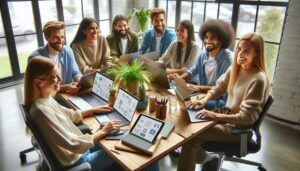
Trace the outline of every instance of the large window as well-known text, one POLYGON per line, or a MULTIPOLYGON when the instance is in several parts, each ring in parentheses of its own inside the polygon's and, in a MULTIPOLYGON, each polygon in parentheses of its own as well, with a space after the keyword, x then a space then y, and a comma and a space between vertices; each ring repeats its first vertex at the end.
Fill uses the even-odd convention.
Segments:
POLYGON ((277 60, 278 52, 287 8, 288 4, 288 0, 236 0, 232 1, 224 0, 158 0, 158 6, 167 10, 167 26, 171 28, 175 28, 176 24, 181 20, 187 19, 193 21, 197 41, 201 44, 203 43, 199 40, 198 32, 200 27, 203 22, 209 19, 221 19, 231 23, 236 31, 236 41, 238 41, 243 34, 251 32, 256 32, 263 35, 265 42, 265 53, 267 70, 269 78, 272 83, 277 60))
POLYGON ((45 23, 49 21, 64 21, 66 25, 65 33, 66 43, 69 45, 73 39, 76 32, 81 21, 84 17, 90 17, 94 18, 99 22, 101 31, 104 35, 108 35, 110 31, 110 6, 109 4, 110 0, 65 0, 61 1, 51 0, 9 0, 5 1, 0 1, 0 83, 8 82, 14 80, 21 79, 26 67, 29 54, 40 46, 43 46, 47 43, 43 36, 42 28, 45 23))

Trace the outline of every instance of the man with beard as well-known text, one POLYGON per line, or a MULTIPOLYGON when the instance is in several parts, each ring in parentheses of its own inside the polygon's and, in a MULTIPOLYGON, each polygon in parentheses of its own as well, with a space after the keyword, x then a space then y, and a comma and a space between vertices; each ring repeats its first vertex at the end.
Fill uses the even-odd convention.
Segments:
POLYGON ((172 41, 176 40, 176 35, 174 31, 168 28, 166 28, 165 16, 165 12, 163 9, 159 8, 155 8, 151 10, 150 18, 151 16, 151 23, 154 27, 145 32, 143 40, 140 49, 139 48, 139 53, 144 54, 149 52, 158 55, 152 56, 154 55, 149 55, 151 56, 153 60, 158 60, 159 57, 164 53, 171 43, 172 41))
MULTIPOLYGON (((211 87, 215 85, 218 78, 227 71, 227 69, 231 66, 233 57, 233 52, 227 49, 230 47, 234 40, 234 30, 230 24, 222 20, 208 20, 202 24, 200 30, 199 35, 204 45, 205 49, 201 51, 197 60, 187 71, 180 76, 182 79, 188 80, 198 75, 200 85, 196 85, 188 84, 189 89, 194 92, 201 92, 205 93, 212 88, 211 87)), ((204 108, 209 109, 214 109, 215 105, 215 101, 209 101, 204 108)), ((219 105, 224 105, 225 103, 223 99, 219 99, 219 105)))
POLYGON ((110 54, 114 59, 114 61, 118 61, 119 57, 124 54, 127 54, 132 53, 138 51, 138 36, 134 32, 130 31, 128 24, 128 21, 126 17, 120 14, 116 15, 113 21, 112 26, 112 30, 110 35, 108 35, 106 39, 109 45, 110 49, 110 54))
POLYGON ((43 30, 44 36, 48 43, 44 46, 39 48, 30 55, 28 61, 33 57, 38 56, 43 56, 52 59, 59 70, 60 74, 62 78, 62 82, 60 88, 60 92, 67 92, 71 94, 76 94, 79 89, 77 86, 80 79, 82 75, 75 60, 75 58, 72 49, 64 44, 65 40, 64 31, 65 26, 63 22, 55 21, 51 21, 44 24, 43 30))

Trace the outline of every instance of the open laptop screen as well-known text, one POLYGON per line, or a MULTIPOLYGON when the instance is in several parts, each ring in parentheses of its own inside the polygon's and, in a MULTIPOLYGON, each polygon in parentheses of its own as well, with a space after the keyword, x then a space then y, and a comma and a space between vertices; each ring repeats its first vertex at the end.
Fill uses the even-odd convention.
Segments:
POLYGON ((105 100, 108 101, 109 94, 109 90, 112 88, 113 84, 113 80, 112 80, 106 76, 102 74, 97 72, 95 78, 92 89, 92 92, 96 94, 97 95, 98 95, 105 100))
POLYGON ((124 90, 120 88, 118 92, 118 94, 113 107, 115 110, 129 121, 131 121, 132 118, 134 114, 138 101, 138 99, 134 96, 128 93, 124 90))
POLYGON ((156 138, 159 134, 164 125, 164 122, 161 121, 145 115, 141 114, 133 126, 130 131, 130 133, 143 139, 151 143, 154 143, 156 138))

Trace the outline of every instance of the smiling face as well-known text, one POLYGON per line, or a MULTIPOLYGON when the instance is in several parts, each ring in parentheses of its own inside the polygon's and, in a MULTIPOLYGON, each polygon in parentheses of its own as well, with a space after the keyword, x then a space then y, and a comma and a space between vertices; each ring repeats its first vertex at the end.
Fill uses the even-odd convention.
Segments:
POLYGON ((64 33, 64 29, 59 29, 61 30, 56 30, 52 32, 48 38, 46 38, 50 47, 56 51, 60 52, 61 51, 62 51, 64 47, 65 37, 64 33))
POLYGON ((156 34, 160 36, 163 32, 165 29, 165 25, 166 25, 165 21, 165 17, 164 14, 158 14, 154 16, 153 19, 152 24, 156 33, 156 34))
POLYGON ((55 93, 59 91, 60 87, 61 77, 57 68, 55 67, 50 73, 48 76, 35 79, 37 80, 37 84, 41 91, 48 94, 48 93, 55 92, 55 93))
POLYGON ((254 60, 257 55, 256 51, 252 44, 250 42, 243 40, 241 40, 236 49, 237 58, 236 59, 237 64, 241 66, 243 69, 248 70, 252 68, 254 61, 254 60))
POLYGON ((179 25, 176 30, 176 34, 178 42, 182 42, 180 43, 186 44, 188 39, 188 30, 181 25, 179 25))
POLYGON ((210 32, 208 31, 205 36, 204 40, 204 44, 207 52, 210 52, 215 50, 219 50, 221 47, 221 42, 216 35, 212 32, 210 32))
POLYGON ((121 20, 117 22, 115 26, 114 24, 114 29, 119 33, 122 38, 126 37, 127 36, 128 24, 125 20, 121 20))
POLYGON ((89 43, 91 43, 95 41, 96 39, 97 41, 97 38, 99 31, 98 25, 94 22, 92 23, 87 27, 83 30, 84 34, 86 35, 85 40, 89 43))

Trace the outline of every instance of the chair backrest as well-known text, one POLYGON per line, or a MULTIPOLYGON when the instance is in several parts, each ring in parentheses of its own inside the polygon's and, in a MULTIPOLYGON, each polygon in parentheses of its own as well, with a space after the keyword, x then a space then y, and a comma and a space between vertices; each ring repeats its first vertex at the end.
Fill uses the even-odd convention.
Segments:
POLYGON ((30 129, 37 144, 41 153, 42 153, 44 159, 48 164, 50 168, 50 170, 65 170, 64 166, 61 165, 61 164, 52 151, 48 145, 42 133, 35 124, 32 119, 25 107, 25 106, 21 104, 20 107, 22 112, 23 118, 28 128, 30 129))
POLYGON ((261 145, 260 144, 261 140, 261 137, 259 129, 262 122, 268 111, 270 107, 274 101, 274 99, 273 95, 270 94, 267 99, 267 100, 264 104, 262 108, 262 112, 261 110, 259 117, 255 123, 253 124, 252 129, 253 129, 255 134, 256 134, 257 140, 257 144, 261 145))

